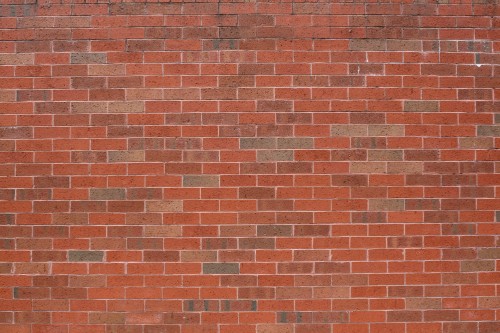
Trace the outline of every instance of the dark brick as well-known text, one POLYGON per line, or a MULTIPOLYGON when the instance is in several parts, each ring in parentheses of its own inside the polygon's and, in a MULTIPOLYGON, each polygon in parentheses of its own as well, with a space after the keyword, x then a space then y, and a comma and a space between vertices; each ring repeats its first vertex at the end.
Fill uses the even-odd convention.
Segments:
POLYGON ((68 254, 68 261, 79 262, 102 262, 104 257, 104 252, 102 251, 69 251, 68 254))
POLYGON ((204 263, 203 266, 203 274, 239 274, 239 263, 204 263))

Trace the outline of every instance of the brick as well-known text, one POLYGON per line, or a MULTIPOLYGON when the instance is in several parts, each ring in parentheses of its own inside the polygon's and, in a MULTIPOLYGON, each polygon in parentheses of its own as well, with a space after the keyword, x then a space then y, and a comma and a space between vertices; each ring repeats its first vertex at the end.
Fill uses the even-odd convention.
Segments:
POLYGON ((146 211, 151 212, 181 212, 182 210, 182 201, 178 200, 172 200, 170 201, 150 201, 146 202, 146 211))
POLYGON ((277 147, 277 143, 275 138, 241 138, 240 141, 240 149, 272 149, 277 147))
POLYGON ((104 256, 104 252, 102 251, 69 251, 68 256, 68 261, 77 262, 99 262, 103 261, 104 256))
POLYGON ((437 101, 405 101, 404 106, 404 111, 409 112, 432 112, 439 111, 439 105, 437 101))
POLYGON ((331 136, 366 136, 368 132, 368 130, 367 126, 361 125, 332 125, 331 128, 331 136))
POLYGON ((107 58, 106 53, 71 53, 71 63, 74 64, 103 64, 107 62, 107 58))
POLYGON ((187 176, 183 176, 183 186, 186 187, 218 187, 219 185, 219 178, 218 176, 194 175, 185 175, 187 176))
POLYGON ((116 188, 110 189, 111 188, 103 189, 97 189, 93 188, 95 189, 90 189, 90 199, 93 200, 121 200, 125 199, 125 189, 116 188))
POLYGON ((498 137, 500 134, 500 126, 478 126, 477 128, 477 132, 478 136, 489 136, 498 137))
POLYGON ((111 162, 142 162, 145 160, 144 157, 144 151, 109 151, 108 154, 108 161, 111 162))
POLYGON ((349 45, 349 49, 353 51, 385 51, 387 48, 387 43, 385 39, 351 39, 349 45))
POLYGON ((461 271, 464 272, 469 272, 488 271, 494 271, 495 269, 495 265, 494 261, 490 260, 491 261, 485 260, 481 260, 477 261, 462 261, 461 264, 461 271))
POLYGON ((280 161, 292 161, 293 159, 293 151, 289 150, 260 150, 258 151, 257 152, 257 161, 259 162, 280 161))
POLYGON ((204 263, 203 266, 203 274, 239 274, 239 272, 240 268, 238 263, 204 263))

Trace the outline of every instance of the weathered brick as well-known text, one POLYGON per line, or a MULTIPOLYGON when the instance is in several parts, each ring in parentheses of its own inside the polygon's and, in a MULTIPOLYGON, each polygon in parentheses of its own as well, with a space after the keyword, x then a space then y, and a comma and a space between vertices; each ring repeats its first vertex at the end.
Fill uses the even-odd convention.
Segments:
POLYGON ((370 199, 369 202, 369 207, 370 211, 403 211, 405 207, 405 203, 404 200, 400 199, 370 199))
POLYGON ((281 161, 292 161, 294 156, 294 152, 291 150, 258 150, 257 153, 257 161, 260 162, 281 161))
POLYGON ((142 162, 145 160, 144 157, 144 151, 109 151, 108 154, 108 161, 111 162, 142 162))
POLYGON ((314 143, 312 138, 278 138, 277 144, 277 148, 280 149, 304 149, 313 148, 314 143))
POLYGON ((368 125, 368 135, 371 136, 404 136, 404 126, 402 125, 368 125))
POLYGON ((111 113, 143 113, 145 108, 144 106, 144 102, 142 101, 135 101, 133 102, 109 102, 108 111, 111 113))
POLYGON ((204 263, 203 266, 203 274, 239 274, 240 272, 240 268, 239 263, 204 263))
POLYGON ((352 39, 349 43, 349 49, 353 51, 385 51, 387 48, 387 41, 384 39, 352 39))
POLYGON ((107 62, 107 54, 105 53, 72 53, 71 56, 71 63, 74 64, 103 64, 107 62))
POLYGON ((367 126, 361 125, 332 125, 331 128, 331 136, 365 136, 368 134, 368 130, 367 126))
POLYGON ((90 189, 90 199, 93 200, 124 200, 125 198, 125 189, 121 188, 107 188, 101 189, 93 188, 95 189, 90 189))
POLYGON ((461 264, 461 271, 464 272, 469 272, 488 271, 494 271, 495 269, 495 261, 493 260, 479 260, 477 261, 462 261, 461 264))
POLYGON ((182 210, 182 201, 178 200, 171 200, 169 201, 147 201, 146 204, 146 211, 151 212, 181 212, 182 210))
POLYGON ((219 185, 219 176, 199 175, 187 175, 183 176, 183 186, 186 187, 218 187, 219 185))
POLYGON ((104 252, 102 251, 69 251, 68 254, 68 261, 79 262, 99 262, 103 261, 104 257, 104 252))
POLYGON ((500 135, 500 126, 478 126, 477 129, 477 134, 480 136, 488 136, 499 137, 500 135))
POLYGON ((437 101, 405 101, 404 106, 404 111, 407 112, 434 112, 439 111, 439 102, 437 101))
POLYGON ((277 147, 277 143, 276 138, 241 138, 240 141, 240 149, 274 149, 277 147))

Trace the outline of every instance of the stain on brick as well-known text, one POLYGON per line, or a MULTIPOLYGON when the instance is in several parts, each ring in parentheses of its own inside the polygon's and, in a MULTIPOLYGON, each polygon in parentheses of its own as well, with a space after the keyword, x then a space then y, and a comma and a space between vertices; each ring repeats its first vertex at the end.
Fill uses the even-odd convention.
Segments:
POLYGON ((69 251, 68 254, 68 261, 77 262, 102 262, 104 257, 104 252, 102 251, 69 251))

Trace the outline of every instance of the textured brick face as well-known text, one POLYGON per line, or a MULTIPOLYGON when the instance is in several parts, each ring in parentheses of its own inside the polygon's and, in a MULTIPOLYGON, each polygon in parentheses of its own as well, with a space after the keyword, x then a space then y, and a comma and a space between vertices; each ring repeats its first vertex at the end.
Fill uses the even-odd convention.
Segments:
POLYGON ((498 285, 500 202, 498 198, 500 146, 498 6, 494 0, 388 1, 157 0, 0 0, 0 333, 80 332, 265 333, 353 332, 360 333, 500 333, 498 285))

